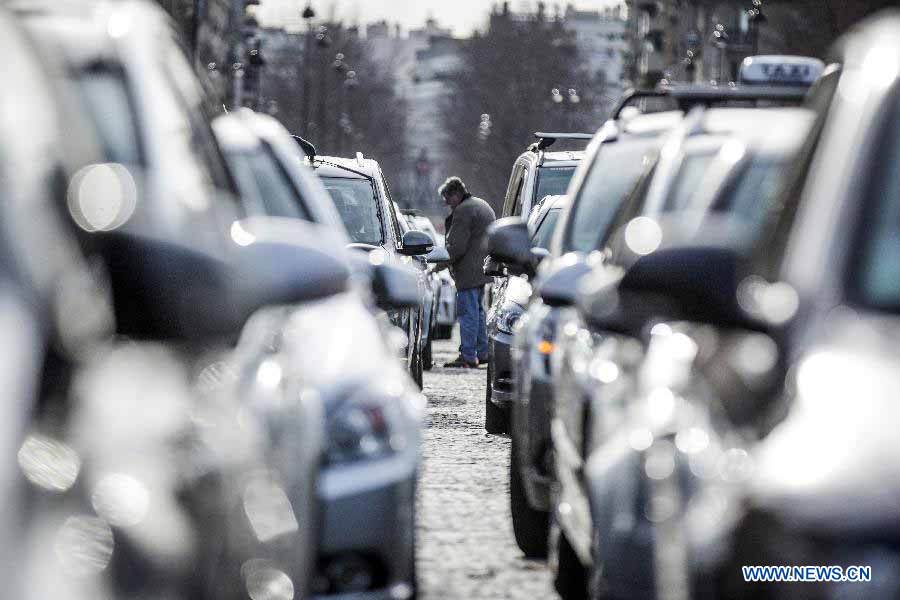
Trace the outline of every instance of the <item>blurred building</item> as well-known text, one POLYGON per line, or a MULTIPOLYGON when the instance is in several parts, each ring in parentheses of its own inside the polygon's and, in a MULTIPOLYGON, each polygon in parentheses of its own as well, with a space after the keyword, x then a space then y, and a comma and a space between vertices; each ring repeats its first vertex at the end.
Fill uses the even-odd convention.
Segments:
POLYGON ((715 80, 721 82, 734 81, 743 58, 763 51, 777 53, 785 51, 784 45, 768 33, 768 19, 763 11, 769 9, 749 0, 694 0, 687 2, 680 0, 627 0, 628 16, 628 30, 630 49, 626 66, 626 76, 629 85, 652 86, 660 80, 698 82, 715 80))
POLYGON ((578 10, 570 3, 563 14, 559 15, 565 27, 573 32, 580 57, 586 61, 586 66, 597 89, 602 90, 604 100, 596 108, 604 113, 619 100, 623 92, 624 68, 629 49, 629 38, 627 34, 628 23, 623 14, 622 7, 607 8, 601 11, 590 11, 578 10))

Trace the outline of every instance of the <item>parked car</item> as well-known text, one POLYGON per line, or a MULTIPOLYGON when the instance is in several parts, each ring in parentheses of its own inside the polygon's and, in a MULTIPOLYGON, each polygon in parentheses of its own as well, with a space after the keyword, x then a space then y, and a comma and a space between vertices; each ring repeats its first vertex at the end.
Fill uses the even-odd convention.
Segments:
MULTIPOLYGON (((52 66, 56 89, 32 95, 25 104, 43 109, 42 122, 50 122, 52 97, 63 101, 54 143, 40 145, 39 152, 68 148, 71 139, 99 141, 94 156, 81 149, 66 152, 68 159, 84 163, 67 181, 49 178, 60 187, 54 199, 69 228, 90 249, 100 292, 108 291, 116 333, 86 348, 82 362, 45 376, 45 381, 66 386, 46 396, 34 422, 35 434, 26 438, 18 456, 49 520, 34 533, 34 565, 59 564, 32 581, 35 597, 133 594, 191 598, 241 598, 273 585, 305 595, 313 578, 316 477, 319 467, 319 398, 295 396, 277 420, 287 433, 279 438, 265 435, 265 415, 272 416, 274 361, 262 370, 268 377, 235 383, 228 365, 234 356, 250 351, 243 341, 232 347, 247 319, 263 307, 314 302, 350 289, 350 267, 341 247, 314 227, 245 219, 209 126, 201 91, 163 10, 144 2, 99 2, 73 7, 40 2, 26 4, 18 14, 52 66), (78 475, 60 487, 42 476, 48 455, 67 462, 54 464, 78 475), (293 459, 288 470, 276 457, 285 453, 293 459), (244 411, 244 400, 269 411, 244 411)), ((65 326, 77 332, 92 327, 103 298, 74 274, 61 273, 55 281, 73 280, 82 295, 56 307, 65 326)), ((63 239, 34 238, 36 244, 63 249, 63 239)))
MULTIPOLYGON (((560 560, 560 577, 567 575, 567 584, 577 583, 571 597, 579 597, 579 575, 585 572, 593 594, 599 597, 607 589, 612 595, 638 598, 655 597, 652 553, 646 535, 651 522, 645 511, 628 513, 623 505, 627 490, 645 489, 643 472, 627 452, 621 452, 621 430, 656 430, 631 403, 642 397, 643 386, 672 387, 672 368, 648 354, 643 362, 645 338, 603 328, 603 321, 567 310, 559 320, 558 363, 554 392, 555 408, 551 429, 559 491, 561 545, 577 563, 560 560), (611 514, 633 516, 634 528, 619 531, 609 518, 611 514), (605 456, 604 469, 585 470, 595 455, 605 456)), ((671 134, 646 186, 639 186, 603 235, 599 244, 607 258, 587 276, 582 288, 620 272, 636 255, 653 253, 658 235, 638 235, 639 228, 666 222, 681 211, 685 229, 692 220, 701 222, 711 214, 727 214, 740 221, 743 232, 753 231, 767 213, 775 189, 801 146, 813 119, 812 112, 797 108, 759 109, 714 108, 702 112, 698 109, 685 119, 685 130, 671 134), (685 182, 691 183, 693 190, 685 192, 685 182), (762 123, 768 133, 760 135, 762 123)), ((717 221, 714 229, 697 233, 712 244, 725 234, 740 240, 733 226, 717 221)), ((659 225, 662 239, 674 236, 659 225)), ((597 312, 611 309, 598 300, 597 312)))
POLYGON ((520 155, 514 163, 501 211, 501 217, 519 216, 526 221, 533 207, 546 196, 565 194, 576 167, 584 157, 584 151, 554 151, 547 150, 558 141, 581 140, 586 144, 594 135, 587 133, 548 133, 536 132, 535 137, 539 140, 530 145, 526 151, 520 155))
MULTIPOLYGON (((510 420, 511 451, 510 486, 512 517, 517 543, 527 556, 546 557, 552 475, 550 424, 552 404, 551 370, 555 352, 556 330, 559 309, 547 304, 535 293, 527 297, 526 310, 518 321, 512 345, 513 387, 510 420)), ((596 231, 616 213, 626 193, 637 183, 646 165, 658 152, 660 137, 681 121, 680 111, 639 116, 606 125, 598 134, 581 166, 591 173, 591 185, 576 184, 567 213, 577 213, 577 221, 585 233, 575 237, 573 227, 565 227, 566 220, 571 218, 565 212, 550 245, 550 256, 543 259, 541 271, 553 272, 571 265, 571 253, 590 254, 596 241, 588 232, 596 231)), ((533 278, 535 271, 527 228, 520 221, 512 220, 495 223, 495 229, 506 223, 514 223, 529 247, 528 256, 510 257, 523 262, 533 278)), ((491 255, 497 259, 496 241, 489 240, 491 255)), ((574 274, 581 276, 586 268, 574 274)))
MULTIPOLYGON (((351 247, 367 252, 376 252, 375 262, 392 261, 412 268, 413 257, 422 257, 431 252, 435 242, 422 231, 402 231, 398 214, 393 205, 386 179, 378 163, 359 154, 355 159, 321 156, 310 156, 311 164, 332 198, 350 236, 351 247)), ((388 310, 391 322, 406 334, 402 358, 414 380, 422 388, 423 354, 426 339, 423 335, 425 305, 425 292, 427 273, 417 268, 420 296, 419 307, 388 310)))
MULTIPOLYGON (((750 435, 724 448, 710 435, 711 450, 742 458, 746 468, 701 482, 696 492, 679 503, 687 538, 681 548, 689 553, 682 577, 696 598, 786 598, 796 584, 745 581, 741 565, 833 565, 841 568, 834 580, 804 584, 806 597, 822 600, 843 597, 894 598, 900 591, 896 550, 897 505, 892 501, 900 481, 894 468, 897 447, 890 423, 897 386, 897 351, 891 333, 897 325, 897 215, 900 208, 897 179, 900 156, 900 70, 900 13, 893 9, 860 24, 837 44, 840 65, 828 70, 810 101, 821 114, 777 202, 780 209, 766 224, 750 252, 726 259, 735 261, 735 278, 720 290, 734 321, 726 326, 726 309, 691 316, 686 334, 703 353, 710 342, 694 333, 702 327, 721 340, 722 358, 735 354, 750 339, 762 339, 769 353, 763 366, 694 361, 690 368, 689 383, 715 382, 705 399, 692 393, 684 397, 709 412, 720 406, 726 417, 725 439, 742 430, 750 435), (862 582, 840 580, 858 566, 870 568, 862 582), (715 512, 703 512, 704 498, 722 498, 715 512), (764 385, 747 386, 760 378, 748 376, 747 367, 756 367, 764 385)), ((684 303, 675 295, 675 307, 684 303)))
MULTIPOLYGON (((485 405, 485 428, 488 433, 508 433, 510 404, 512 400, 512 368, 510 350, 515 325, 523 313, 531 297, 532 289, 525 273, 518 272, 508 273, 505 266, 487 264, 485 272, 496 276, 494 287, 494 300, 486 318, 489 352, 485 405)), ((560 215, 569 202, 566 196, 547 196, 533 207, 527 225, 533 248, 548 252, 549 242, 555 230, 560 215)))
MULTIPOLYGON (((417 269, 424 271, 423 326, 423 350, 422 357, 424 370, 431 370, 434 365, 433 356, 433 342, 436 325, 437 314, 440 301, 440 294, 442 289, 440 275, 429 268, 429 264, 445 263, 449 262, 449 254, 443 246, 435 244, 430 252, 423 257, 416 258, 413 263, 417 269)), ((428 219, 423 217, 429 226, 420 228, 412 215, 406 214, 394 203, 395 210, 400 213, 398 218, 402 233, 413 230, 423 231, 433 240, 435 235, 433 227, 428 219)))
MULTIPOLYGON (((380 306, 403 308, 420 306, 416 277, 400 267, 359 259, 353 267, 373 283, 373 295, 368 289, 336 295, 299 306, 273 309, 256 314, 244 330, 241 353, 231 366, 246 381, 276 379, 286 393, 312 396, 320 400, 325 412, 319 421, 317 462, 322 465, 312 486, 318 493, 317 541, 312 545, 317 565, 312 591, 318 598, 355 594, 414 594, 414 492, 419 463, 419 442, 423 402, 406 374, 397 364, 372 313, 381 310, 367 301, 373 297, 380 306)), ((298 159, 296 146, 284 127, 246 112, 218 117, 213 125, 242 193, 243 202, 252 214, 259 206, 263 215, 309 220, 314 214, 338 215, 333 207, 316 211, 313 207, 333 202, 320 181, 298 159), (254 125, 267 127, 269 139, 282 144, 291 160, 284 168, 265 147, 269 142, 255 135, 254 125), (300 174, 313 180, 298 186, 291 181, 300 174)), ((277 395, 264 404, 248 394, 245 401, 263 414, 273 439, 295 442, 291 426, 292 402, 277 395)), ((343 247, 349 242, 342 223, 337 222, 333 245, 343 247)), ((295 469, 292 453, 282 453, 282 469, 295 469)))

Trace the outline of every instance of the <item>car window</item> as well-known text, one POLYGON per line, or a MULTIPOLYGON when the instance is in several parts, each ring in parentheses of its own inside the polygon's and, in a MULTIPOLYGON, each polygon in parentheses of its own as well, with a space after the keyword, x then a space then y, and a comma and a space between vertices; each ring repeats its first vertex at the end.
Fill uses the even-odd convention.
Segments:
POLYGON ((514 214, 514 208, 516 200, 519 196, 524 183, 523 179, 525 166, 520 163, 516 163, 514 167, 508 187, 506 196, 504 201, 503 212, 503 216, 512 216, 514 214))
POLYGON ((900 171, 897 167, 900 163, 900 94, 895 101, 894 117, 890 121, 885 141, 876 172, 867 192, 868 196, 862 225, 857 236, 860 260, 858 269, 853 270, 856 274, 852 287, 860 302, 877 309, 900 311, 900 171))
POLYGON ((552 209, 541 222, 532 237, 533 244, 537 247, 548 249, 555 229, 562 211, 559 209, 552 209))
POLYGON ((521 216, 523 211, 523 204, 525 192, 525 184, 529 176, 529 172, 526 168, 523 172, 516 191, 512 211, 512 216, 521 216))
POLYGON ((371 181, 367 179, 328 177, 323 177, 322 181, 332 199, 353 242, 379 245, 384 242, 384 233, 375 190, 371 181))
POLYGON ((753 223, 755 228, 759 227, 765 219, 770 200, 774 197, 787 167, 787 160, 758 159, 751 161, 734 183, 720 197, 710 210, 731 212, 749 223, 753 223))
POLYGON ((538 170, 538 177, 535 198, 543 198, 549 195, 564 195, 573 176, 575 171, 575 166, 568 167, 543 167, 538 170))
POLYGON ((693 153, 685 156, 679 169, 672 188, 665 201, 663 211, 683 210, 689 205, 694 194, 698 189, 708 168, 716 155, 714 152, 693 153))
POLYGON ((96 63, 80 71, 75 77, 76 87, 83 102, 83 107, 95 130, 103 147, 105 158, 111 162, 129 165, 143 165, 145 161, 142 152, 142 146, 139 142, 135 114, 123 73, 119 70, 101 63, 96 63))
POLYGON ((657 138, 642 138, 604 144, 597 153, 583 184, 572 201, 572 210, 562 244, 563 252, 589 252, 595 249, 616 215, 625 197, 634 187, 657 153, 658 143, 657 138))
POLYGON ((226 153, 226 158, 240 190, 240 196, 246 212, 251 215, 263 214, 271 216, 311 220, 308 212, 305 208, 291 181, 274 158, 264 150, 252 152, 234 152, 226 153))
POLYGON ((177 43, 173 42, 168 47, 164 64, 166 74, 186 112, 189 137, 192 146, 197 155, 203 158, 203 163, 213 184, 221 190, 233 190, 233 185, 210 125, 210 115, 205 114, 202 90, 186 56, 177 43))

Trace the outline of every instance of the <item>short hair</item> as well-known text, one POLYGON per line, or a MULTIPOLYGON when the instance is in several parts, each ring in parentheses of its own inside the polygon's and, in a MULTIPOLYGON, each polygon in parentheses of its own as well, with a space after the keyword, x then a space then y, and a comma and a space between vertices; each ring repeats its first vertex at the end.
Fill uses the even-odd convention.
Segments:
POLYGON ((445 197, 454 193, 459 193, 464 198, 470 195, 469 194, 463 181, 459 177, 453 176, 447 179, 438 189, 440 196, 445 197))

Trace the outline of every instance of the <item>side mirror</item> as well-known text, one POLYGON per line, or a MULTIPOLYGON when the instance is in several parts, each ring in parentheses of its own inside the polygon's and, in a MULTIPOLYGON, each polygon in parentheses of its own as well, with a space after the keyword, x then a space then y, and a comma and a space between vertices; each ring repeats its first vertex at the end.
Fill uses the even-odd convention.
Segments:
POLYGON ((739 288, 743 262, 741 253, 734 248, 710 246, 682 246, 661 249, 638 259, 623 273, 600 272, 586 280, 579 293, 578 305, 587 320, 604 329, 634 334, 655 318, 686 320, 723 326, 755 330, 767 329, 763 323, 746 312, 739 304, 739 288))
POLYGON ((420 256, 428 254, 434 246, 434 242, 430 236, 424 232, 416 230, 410 230, 403 234, 399 251, 400 255, 411 256, 420 256))
POLYGON ((406 268, 386 263, 373 265, 372 276, 372 289, 379 307, 383 309, 414 307, 419 306, 420 298, 418 284, 416 275, 406 268))
POLYGON ((345 291, 349 287, 350 270, 339 243, 317 226, 291 219, 272 219, 264 218, 233 223, 230 239, 216 247, 205 247, 187 240, 137 235, 118 230, 103 235, 102 239, 113 292, 118 333, 140 339, 167 340, 188 340, 232 336, 238 332, 252 313, 268 305, 285 305, 317 299, 345 291))
POLYGON ((432 249, 425 257, 428 263, 442 265, 450 262, 450 257, 448 252, 444 246, 435 245, 432 249))
POLYGON ((521 268, 530 267, 532 263, 532 245, 527 226, 523 220, 517 217, 507 217, 495 221, 488 229, 488 253, 494 260, 521 268))
POLYGON ((573 262, 568 262, 553 270, 545 278, 544 276, 539 284, 538 292, 543 302, 549 306, 557 307, 572 306, 576 301, 578 285, 584 276, 590 272, 590 267, 580 258, 573 262))
POLYGON ((485 259, 483 266, 483 272, 486 276, 493 277, 502 277, 507 275, 507 273, 503 263, 499 262, 489 255, 485 259))

